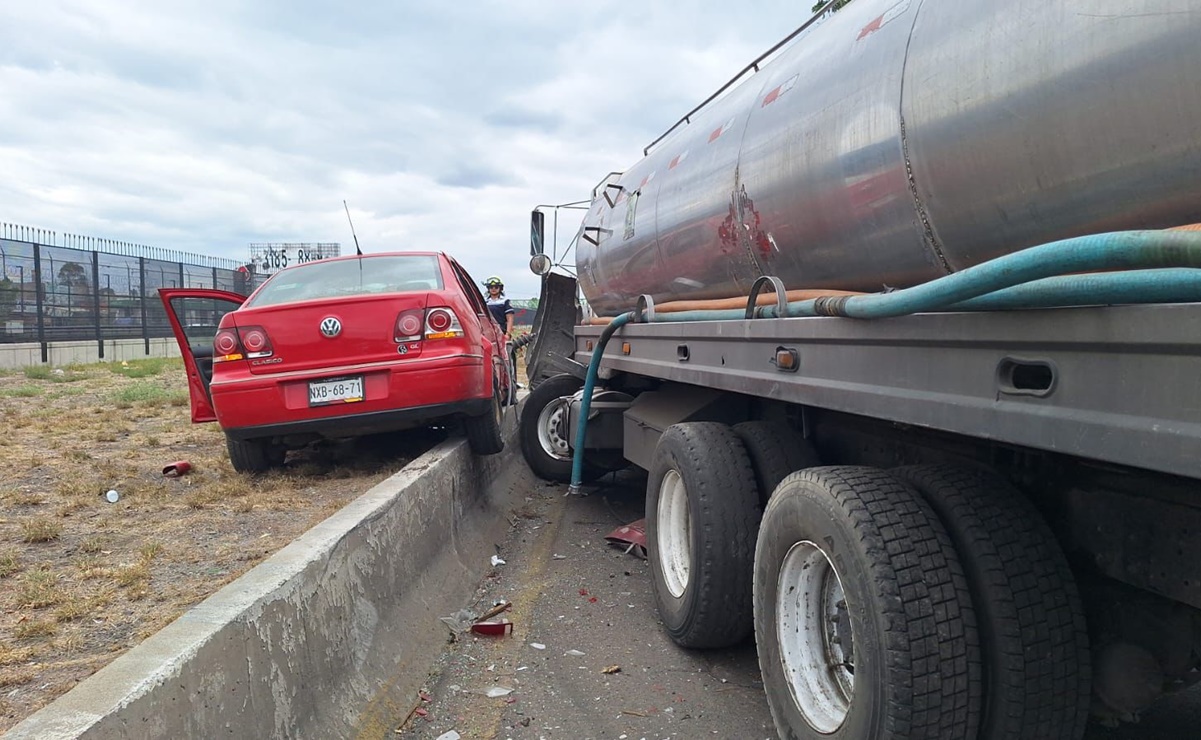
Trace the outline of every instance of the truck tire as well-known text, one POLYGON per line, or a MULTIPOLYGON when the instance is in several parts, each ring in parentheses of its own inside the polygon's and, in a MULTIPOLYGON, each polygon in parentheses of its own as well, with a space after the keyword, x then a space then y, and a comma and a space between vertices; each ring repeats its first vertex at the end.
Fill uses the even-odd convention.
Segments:
POLYGON ((489 411, 483 415, 464 418, 464 427, 471 452, 477 455, 490 455, 499 453, 503 450, 504 444, 502 429, 503 413, 502 392, 494 380, 494 388, 489 411))
POLYGON ((999 740, 1018 737, 1031 740, 1078 740, 1085 731, 1090 699, 1090 657, 1087 632, 1080 598, 1065 556, 1037 509, 1023 496, 997 476, 986 471, 951 465, 901 467, 892 472, 918 490, 941 518, 959 554, 976 608, 984 662, 984 701, 980 740, 999 740))
POLYGON ((973 738, 978 727, 981 698, 980 654, 970 593, 950 539, 931 508, 910 488, 881 469, 849 467, 815 467, 789 475, 777 488, 765 512, 759 532, 754 569, 754 617, 759 663, 772 715, 780 738, 907 740, 911 738, 973 738))
POLYGON ((232 467, 236 472, 254 474, 266 472, 272 468, 282 466, 286 456, 286 449, 281 445, 274 444, 266 439, 236 439, 226 433, 226 444, 232 467))
POLYGON ((772 493, 780 482, 793 472, 821 464, 815 449, 803 436, 785 423, 772 421, 749 421, 734 425, 733 429, 742 441, 751 460, 759 490, 761 508, 765 506, 772 493))
MULTIPOLYGON (((565 483, 570 482, 572 471, 572 455, 563 426, 569 398, 583 387, 583 381, 571 375, 561 374, 546 379, 530 392, 521 411, 518 435, 523 456, 532 471, 541 478, 554 482, 565 483)), ((584 465, 583 476, 584 481, 594 480, 610 470, 587 460, 584 465)))
POLYGON ((761 513, 753 470, 740 440, 729 426, 713 422, 693 422, 671 425, 660 438, 654 452, 648 478, 646 510, 648 556, 658 613, 671 639, 684 648, 714 648, 737 644, 752 632, 751 580, 756 530, 761 513))

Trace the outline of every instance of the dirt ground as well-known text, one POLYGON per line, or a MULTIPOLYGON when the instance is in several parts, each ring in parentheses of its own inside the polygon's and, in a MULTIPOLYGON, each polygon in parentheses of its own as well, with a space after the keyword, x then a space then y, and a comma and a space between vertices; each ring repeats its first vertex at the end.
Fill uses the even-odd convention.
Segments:
POLYGON ((319 522, 444 438, 446 432, 429 430, 365 439, 351 445, 326 445, 290 453, 284 470, 257 478, 238 475, 230 468, 221 431, 215 424, 191 425, 182 363, 177 360, 146 360, 137 362, 0 372, 0 671, 0 734, 54 699, 319 522), (194 472, 176 479, 163 476, 163 467, 177 460, 190 460, 194 472), (120 500, 109 504, 104 494, 116 489, 120 500))

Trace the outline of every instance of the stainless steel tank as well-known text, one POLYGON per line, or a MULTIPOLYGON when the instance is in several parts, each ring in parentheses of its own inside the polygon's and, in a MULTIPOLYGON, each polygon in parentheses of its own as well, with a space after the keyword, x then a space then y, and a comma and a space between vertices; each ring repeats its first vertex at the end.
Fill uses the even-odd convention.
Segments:
POLYGON ((1164 227, 1201 221, 1201 0, 857 0, 798 37, 758 72, 695 115, 629 170, 601 184, 582 225, 577 245, 577 266, 584 295, 598 315, 630 309, 639 294, 651 294, 657 302, 745 295, 758 275, 777 275, 789 287, 875 291, 918 283, 1017 250, 1056 239, 1111 230, 1164 227))

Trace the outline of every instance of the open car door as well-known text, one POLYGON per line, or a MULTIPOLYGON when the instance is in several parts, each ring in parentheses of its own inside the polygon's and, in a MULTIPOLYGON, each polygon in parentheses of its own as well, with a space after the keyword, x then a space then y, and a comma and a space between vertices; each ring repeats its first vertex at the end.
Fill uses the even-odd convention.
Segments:
POLYGON ((187 375, 191 409, 191 419, 193 423, 216 421, 209 388, 213 371, 213 340, 222 316, 241 306, 246 297, 237 293, 212 289, 179 289, 159 288, 159 293, 183 358, 187 375))

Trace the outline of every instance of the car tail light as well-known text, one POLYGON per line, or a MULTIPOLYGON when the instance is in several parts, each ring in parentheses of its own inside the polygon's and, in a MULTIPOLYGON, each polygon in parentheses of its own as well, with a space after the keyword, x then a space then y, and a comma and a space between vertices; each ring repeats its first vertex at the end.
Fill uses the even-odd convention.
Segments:
POLYGON ((244 355, 237 334, 232 329, 220 329, 213 339, 214 351, 213 363, 234 361, 244 359, 244 355))
POLYGON ((241 344, 245 350, 247 358, 258 358, 267 357, 273 355, 273 349, 269 338, 263 327, 253 326, 239 327, 238 332, 241 344))
POLYGON ((424 311, 419 310, 408 310, 401 312, 397 318, 394 330, 394 341, 398 343, 416 341, 422 338, 423 321, 424 311))
POLYGON ((429 310, 426 315, 425 339, 441 339, 461 337, 465 334, 456 314, 450 308, 435 308, 429 310))

